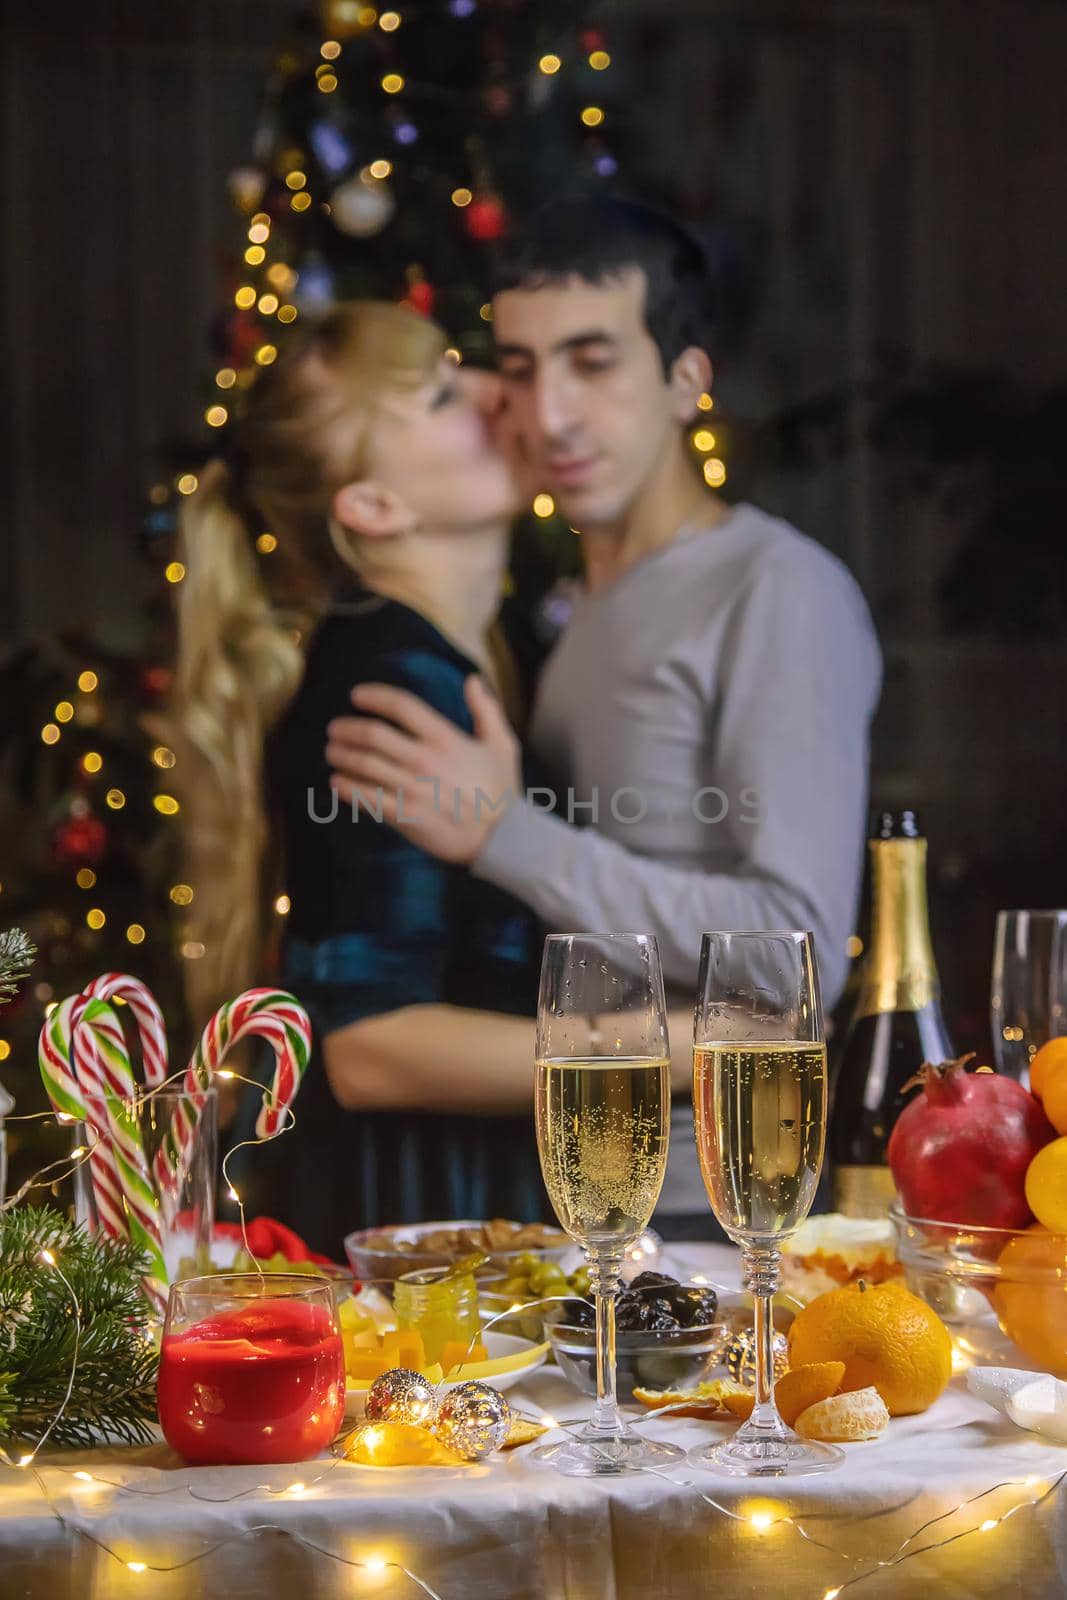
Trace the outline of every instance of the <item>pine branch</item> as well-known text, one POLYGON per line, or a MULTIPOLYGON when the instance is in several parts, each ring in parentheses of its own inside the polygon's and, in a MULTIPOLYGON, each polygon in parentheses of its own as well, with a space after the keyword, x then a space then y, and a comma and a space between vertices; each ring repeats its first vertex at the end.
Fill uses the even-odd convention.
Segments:
POLYGON ((15 993, 19 983, 27 976, 37 949, 20 929, 14 929, 0 935, 0 1005, 11 999, 15 993))
POLYGON ((157 1356, 148 1333, 149 1306, 140 1283, 147 1264, 133 1245, 92 1237, 53 1211, 22 1208, 0 1215, 0 1435, 24 1439, 31 1445, 44 1434, 62 1406, 76 1351, 77 1369, 72 1395, 50 1436, 50 1443, 87 1446, 106 1436, 132 1443, 150 1440, 156 1415, 157 1356), (41 1257, 44 1249, 49 1250, 70 1286, 41 1257))

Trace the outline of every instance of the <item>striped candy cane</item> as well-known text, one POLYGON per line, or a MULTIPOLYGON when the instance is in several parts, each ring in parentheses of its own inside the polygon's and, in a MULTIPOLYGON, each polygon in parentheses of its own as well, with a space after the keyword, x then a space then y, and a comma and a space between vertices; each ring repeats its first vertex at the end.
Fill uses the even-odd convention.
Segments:
POLYGON ((165 1307, 168 1289, 159 1210, 144 1151, 141 1128, 134 1105, 135 1085, 122 1028, 112 1008, 101 1000, 80 995, 56 1008, 41 1033, 40 1064, 45 1086, 56 1109, 90 1125, 99 1138, 91 1161, 102 1147, 104 1153, 92 1171, 98 1211, 105 1231, 114 1238, 130 1238, 148 1257, 149 1269, 144 1280, 146 1292, 160 1310, 165 1307))
POLYGON ((122 1027, 111 1008, 101 1002, 90 1002, 80 995, 63 1000, 44 1021, 39 1040, 38 1053, 41 1075, 51 1103, 57 1112, 90 1128, 93 1136, 89 1169, 100 1227, 110 1237, 123 1240, 129 1237, 111 1134, 105 1116, 87 1108, 82 1087, 73 1065, 72 1040, 77 1022, 83 1018, 82 1047, 88 1062, 95 1064, 98 1047, 96 1040, 97 1033, 110 1033, 113 1042, 122 1043, 122 1027))
MULTIPOLYGON (((125 1039, 117 1017, 110 1011, 116 1028, 96 1033, 97 1051, 91 1059, 81 1050, 81 1035, 86 1031, 88 1007, 75 1018, 72 1045, 75 1074, 87 1097, 102 1096, 131 1240, 148 1257, 149 1269, 143 1282, 147 1293, 160 1310, 166 1310, 169 1280, 163 1249, 160 1208, 149 1170, 136 1101, 137 1092, 125 1039)), ((89 1000, 89 1005, 103 1002, 89 1000)))
MULTIPOLYGON (((137 1024, 146 1086, 151 1090, 164 1085, 168 1071, 168 1049, 165 1023, 159 1005, 151 991, 137 978, 124 973, 104 973, 89 983, 82 994, 104 1000, 120 997, 127 1002, 137 1024)), ((168 1156, 167 1143, 164 1139, 153 1161, 153 1175, 167 1222, 171 1221, 180 1196, 181 1181, 168 1156)), ((77 1034, 75 1040, 76 1056, 80 1046, 77 1034)))
POLYGON ((266 1090, 255 1128, 259 1139, 271 1138, 282 1129, 285 1114, 297 1093, 310 1056, 311 1026, 306 1012, 290 993, 266 988, 250 989, 233 1001, 221 1006, 206 1026, 197 1045, 183 1081, 188 1116, 177 1116, 171 1126, 178 1140, 191 1140, 207 1090, 230 1049, 244 1038, 254 1036, 265 1038, 275 1051, 276 1063, 271 1087, 266 1090), (192 1127, 185 1133, 187 1121, 192 1127))

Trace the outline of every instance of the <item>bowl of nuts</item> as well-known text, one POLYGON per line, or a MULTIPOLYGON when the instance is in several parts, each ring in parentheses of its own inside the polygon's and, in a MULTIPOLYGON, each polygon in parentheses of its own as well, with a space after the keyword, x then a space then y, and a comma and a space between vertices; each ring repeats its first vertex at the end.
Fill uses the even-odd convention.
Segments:
POLYGON ((527 1224, 500 1219, 488 1221, 431 1222, 360 1230, 349 1234, 345 1240, 346 1254, 354 1275, 365 1282, 388 1286, 399 1276, 410 1271, 450 1265, 473 1255, 489 1257, 479 1275, 506 1274, 520 1255, 558 1264, 572 1246, 563 1230, 538 1223, 527 1224))

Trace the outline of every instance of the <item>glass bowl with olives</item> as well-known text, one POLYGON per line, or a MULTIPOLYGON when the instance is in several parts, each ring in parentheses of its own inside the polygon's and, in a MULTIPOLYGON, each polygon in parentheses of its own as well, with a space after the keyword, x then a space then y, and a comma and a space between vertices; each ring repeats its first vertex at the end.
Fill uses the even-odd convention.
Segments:
MULTIPOLYGON (((631 1401, 635 1387, 652 1390, 688 1388, 707 1380, 723 1358, 733 1330, 728 1322, 719 1320, 718 1293, 707 1284, 684 1283, 665 1274, 644 1271, 619 1293, 616 1302, 617 1393, 620 1402, 631 1401)), ((562 1375, 584 1394, 596 1395, 595 1342, 595 1311, 591 1301, 567 1303, 560 1318, 546 1319, 546 1333, 562 1375)))
POLYGON ((484 1322, 496 1317, 492 1331, 510 1334, 540 1342, 546 1337, 545 1324, 561 1318, 571 1318, 580 1314, 589 1294, 589 1267, 584 1263, 569 1273, 558 1260, 547 1259, 533 1252, 520 1252, 509 1265, 506 1272, 479 1277, 479 1306, 484 1322))

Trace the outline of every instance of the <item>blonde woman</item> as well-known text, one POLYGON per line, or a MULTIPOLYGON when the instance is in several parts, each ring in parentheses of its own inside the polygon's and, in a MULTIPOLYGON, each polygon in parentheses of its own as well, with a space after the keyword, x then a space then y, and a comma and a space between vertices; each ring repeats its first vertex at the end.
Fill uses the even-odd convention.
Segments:
POLYGON ((493 638, 517 488, 497 435, 498 392, 493 376, 461 370, 445 357, 445 336, 432 323, 396 306, 357 301, 292 334, 276 365, 257 376, 227 460, 210 465, 183 516, 184 563, 173 719, 198 930, 206 955, 189 968, 196 1020, 251 981, 263 981, 261 929, 278 878, 267 869, 277 846, 290 905, 279 977, 310 1009, 318 1040, 291 1134, 250 1158, 242 1186, 255 1205, 297 1227, 314 1247, 339 1255, 344 1232, 358 1226, 431 1217, 538 1216, 544 1208, 531 1119, 534 983, 540 935, 527 909, 458 866, 437 861, 364 810, 353 814, 332 789, 325 752, 331 720, 350 711, 352 687, 369 680, 411 689, 464 731, 474 731, 485 704, 464 686, 476 672, 508 703, 510 685, 493 638), (279 541, 272 555, 258 555, 255 540, 267 530, 279 541))

